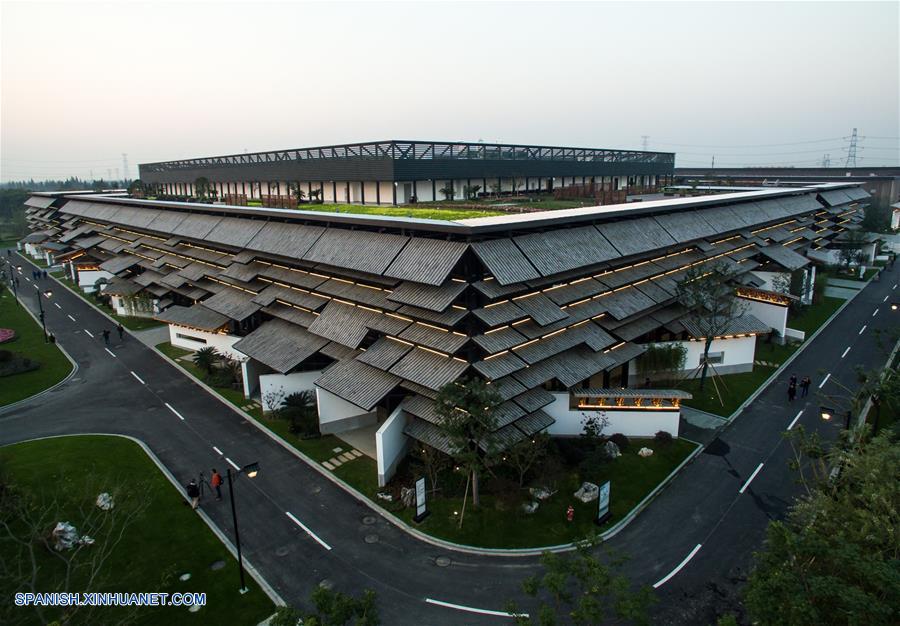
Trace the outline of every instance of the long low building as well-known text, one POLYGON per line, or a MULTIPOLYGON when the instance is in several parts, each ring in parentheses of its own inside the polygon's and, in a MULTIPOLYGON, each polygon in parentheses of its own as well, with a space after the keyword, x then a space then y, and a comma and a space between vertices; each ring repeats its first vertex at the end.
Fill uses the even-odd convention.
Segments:
POLYGON ((383 204, 391 205, 442 200, 465 199, 477 185, 481 194, 537 193, 578 185, 590 185, 597 190, 635 192, 653 190, 672 181, 674 153, 587 148, 502 144, 391 140, 380 142, 360 143, 219 156, 139 164, 140 179, 151 194, 187 198, 207 194, 206 189, 198 189, 197 181, 207 180, 213 196, 232 202, 264 199, 282 207, 298 189, 308 198, 316 197, 326 203, 383 204))
POLYGON ((745 313, 714 338, 710 359, 720 373, 748 371, 753 367, 757 335, 773 332, 788 336, 788 306, 796 297, 809 301, 815 276, 808 254, 821 249, 860 219, 867 194, 853 184, 830 184, 799 188, 754 190, 695 197, 452 221, 158 201, 118 197, 34 194, 26 203, 35 238, 63 245, 52 260, 66 264, 76 278, 80 267, 105 274, 99 285, 122 312, 155 316, 169 324, 172 344, 190 349, 210 347, 242 363, 244 392, 272 409, 287 393, 315 390, 321 432, 360 431, 375 439, 380 481, 387 481, 412 439, 451 453, 433 402, 442 386, 470 375, 490 381, 502 398, 494 441, 505 447, 543 430, 556 435, 579 435, 585 414, 601 410, 609 420, 609 431, 645 437, 662 430, 678 436, 682 391, 650 388, 636 362, 649 346, 677 344, 687 348, 686 372, 701 366, 703 331, 677 300, 679 282, 693 266, 722 266, 734 274, 736 292, 746 305, 745 313), (797 295, 784 294, 784 280, 802 285, 797 295))

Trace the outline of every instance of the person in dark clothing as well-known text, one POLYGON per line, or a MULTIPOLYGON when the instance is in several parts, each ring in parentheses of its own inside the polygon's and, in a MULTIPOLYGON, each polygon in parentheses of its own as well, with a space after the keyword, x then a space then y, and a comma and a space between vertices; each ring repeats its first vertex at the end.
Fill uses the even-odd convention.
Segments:
POLYGON ((120 322, 117 326, 116 330, 117 330, 120 341, 122 341, 124 336, 124 328, 123 326, 120 322))
POLYGON ((792 380, 789 384, 788 391, 788 396, 789 402, 793 402, 796 396, 797 390, 797 386, 796 381, 792 380))
POLYGON ((789 386, 796 386, 798 382, 798 378, 796 374, 797 373, 793 374, 792 374, 789 380, 789 386))
POLYGON ((56 339, 54 334, 53 333, 49 333, 49 335, 48 340, 50 344, 54 344, 56 343, 56 339))
POLYGON ((110 332, 107 328, 102 331, 103 340, 104 338, 105 345, 109 346, 110 332))
POLYGON ((191 503, 192 509, 197 509, 199 505, 200 493, 200 489, 195 479, 191 479, 186 488, 186 492, 187 496, 191 499, 191 503))
POLYGON ((809 376, 804 376, 800 383, 801 394, 801 398, 807 397, 809 392, 809 388, 811 384, 811 380, 809 376))
POLYGON ((42 277, 43 279, 47 279, 48 278, 48 274, 46 270, 43 270, 42 273, 42 277))

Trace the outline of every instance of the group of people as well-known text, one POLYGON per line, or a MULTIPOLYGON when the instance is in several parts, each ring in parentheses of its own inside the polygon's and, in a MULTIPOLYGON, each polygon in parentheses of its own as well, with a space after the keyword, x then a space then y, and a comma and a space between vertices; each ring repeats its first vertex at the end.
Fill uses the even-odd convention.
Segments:
POLYGON ((48 274, 46 270, 42 270, 38 269, 32 271, 32 278, 35 280, 44 279, 48 279, 48 274))
POLYGON ((198 509, 200 500, 202 494, 201 485, 206 484, 215 494, 215 501, 221 501, 221 487, 224 482, 222 476, 212 467, 210 479, 208 483, 204 480, 203 474, 200 475, 200 484, 196 479, 192 478, 186 487, 186 495, 190 498, 192 509, 198 509))
MULTIPOLYGON (((109 341, 111 336, 111 332, 107 329, 103 329, 101 333, 104 341, 105 345, 109 346, 109 341)), ((121 323, 117 323, 116 330, 121 342, 124 338, 124 333, 125 329, 121 323)))
POLYGON ((804 398, 808 396, 811 380, 809 376, 805 376, 798 382, 798 378, 796 374, 792 374, 789 380, 788 393, 788 398, 791 403, 797 396, 798 385, 800 389, 800 397, 804 398))

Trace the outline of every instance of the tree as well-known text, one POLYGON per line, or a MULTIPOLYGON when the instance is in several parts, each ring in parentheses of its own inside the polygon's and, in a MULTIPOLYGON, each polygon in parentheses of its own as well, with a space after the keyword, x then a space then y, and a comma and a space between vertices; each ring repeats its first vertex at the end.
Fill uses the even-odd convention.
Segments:
POLYGON ((445 200, 449 201, 453 199, 455 194, 454 188, 451 182, 446 185, 446 186, 440 189, 440 193, 444 195, 445 200))
POLYGON ((841 242, 841 247, 839 250, 839 258, 842 264, 849 269, 852 264, 860 264, 866 259, 862 249, 867 242, 865 235, 860 230, 853 230, 847 231, 846 236, 841 242))
POLYGON ((527 618, 519 611, 514 603, 509 603, 507 611, 517 616, 515 622, 521 626, 536 624, 542 626, 555 626, 565 624, 577 626, 597 625, 606 623, 610 620, 625 620, 635 624, 649 624, 648 610, 656 600, 651 589, 647 585, 633 591, 631 581, 619 571, 625 560, 607 552, 603 562, 593 554, 597 539, 589 539, 578 544, 574 553, 560 554, 545 552, 540 560, 544 570, 543 574, 530 577, 523 582, 523 590, 528 596, 541 599, 537 613, 527 618))
POLYGON ((310 202, 317 203, 321 202, 320 197, 321 199, 322 189, 320 188, 315 188, 309 190, 309 196, 310 202))
POLYGON ((688 316, 699 331, 704 341, 704 347, 702 359, 702 368, 699 389, 703 391, 709 364, 709 352, 713 341, 716 337, 727 333, 734 321, 743 315, 745 309, 736 296, 732 281, 735 275, 725 264, 716 263, 710 266, 706 264, 692 266, 686 272, 683 280, 678 283, 677 289, 678 299, 689 311, 688 316))
POLYGON ((518 481, 519 487, 523 487, 525 482, 525 478, 529 471, 536 465, 546 456, 550 438, 546 433, 537 433, 533 437, 525 439, 515 444, 504 453, 506 462, 516 470, 518 474, 518 481))
POLYGON ((452 459, 441 451, 425 444, 415 444, 413 451, 413 456, 423 467, 427 482, 430 487, 432 494, 437 491, 440 477, 452 464, 452 459))
POLYGON ((666 379, 674 379, 678 373, 684 369, 687 356, 687 348, 679 343, 667 343, 665 344, 650 344, 645 352, 638 357, 636 365, 639 372, 649 378, 649 375, 662 373, 666 379))
POLYGON ((813 453, 813 466, 819 468, 810 479, 803 478, 808 491, 797 499, 784 520, 770 522, 763 550, 755 554, 755 565, 749 577, 745 601, 751 617, 758 624, 789 624, 800 626, 850 624, 885 625, 895 623, 900 607, 900 542, 897 537, 900 524, 900 493, 896 479, 900 474, 900 445, 883 435, 868 439, 862 436, 850 437, 844 447, 835 446, 825 453, 814 437, 807 438, 801 429, 798 434, 787 434, 800 439, 803 454, 813 453))
POLYGON ((442 419, 439 427, 449 439, 455 452, 454 457, 466 470, 471 481, 473 506, 477 508, 480 504, 479 485, 479 475, 493 463, 497 452, 495 442, 491 436, 497 429, 497 420, 493 410, 501 403, 500 396, 492 386, 477 378, 468 378, 461 381, 449 383, 441 388, 435 401, 436 410, 442 419))
POLYGON ((193 357, 193 364, 204 371, 207 375, 211 374, 213 369, 217 363, 221 360, 221 356, 214 347, 205 347, 196 351, 193 357))
POLYGON ((463 189, 466 200, 470 200, 477 199, 478 192, 482 189, 480 185, 464 185, 463 189))
POLYGON ((492 193, 495 197, 499 197, 501 192, 501 186, 499 182, 498 183, 494 183, 490 185, 490 189, 492 193))
POLYGON ((314 608, 313 614, 290 607, 280 607, 270 622, 270 626, 296 626, 301 623, 305 626, 343 626, 351 623, 355 626, 376 626, 380 624, 375 592, 367 589, 363 591, 362 597, 358 598, 333 590, 318 586, 311 594, 311 602, 314 608))
POLYGON ((317 407, 315 395, 312 390, 304 390, 286 396, 279 410, 279 415, 289 420, 291 433, 306 437, 319 435, 317 407))
POLYGON ((143 183, 140 179, 135 179, 137 180, 132 181, 128 187, 128 191, 129 195, 136 197, 143 197, 145 190, 143 183))
MULTIPOLYGON (((0 561, 0 587, 13 593, 68 593, 109 589, 115 584, 109 561, 123 558, 115 552, 136 521, 144 514, 150 502, 146 494, 148 486, 139 481, 123 482, 111 485, 91 477, 85 490, 75 495, 66 480, 42 486, 40 491, 25 491, 15 484, 0 482, 0 543, 4 556, 0 561), (74 526, 80 539, 88 537, 94 542, 78 542, 69 550, 57 550, 51 532, 60 520, 67 520, 74 526), (95 499, 100 492, 110 493, 114 505, 110 510, 104 510, 96 506, 95 499)), ((134 623, 139 607, 118 614, 118 618, 112 618, 101 607, 67 606, 62 616, 52 608, 35 605, 30 619, 22 615, 26 609, 10 605, 0 609, 0 623, 14 624, 21 623, 58 624, 82 623, 86 624, 103 623, 115 624, 134 623)), ((160 587, 168 582, 169 572, 160 576, 160 587)))
POLYGON ((194 182, 193 186, 194 188, 194 195, 200 199, 206 199, 210 194, 211 186, 209 180, 205 177, 198 177, 194 182))
POLYGON ((306 194, 301 187, 300 182, 296 183, 292 183, 290 186, 290 193, 296 197, 298 204, 303 201, 306 196, 306 194))

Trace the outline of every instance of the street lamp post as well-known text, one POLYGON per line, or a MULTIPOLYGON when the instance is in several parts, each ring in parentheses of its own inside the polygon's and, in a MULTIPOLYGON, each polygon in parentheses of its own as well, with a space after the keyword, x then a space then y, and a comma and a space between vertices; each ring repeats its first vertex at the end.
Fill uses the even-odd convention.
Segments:
POLYGON ((45 314, 42 303, 42 299, 45 295, 49 299, 52 295, 52 291, 49 290, 45 292, 38 292, 39 316, 42 326, 44 337, 45 343, 49 343, 49 339, 46 327, 45 318, 45 314))
MULTIPOLYGON (((835 415, 836 410, 828 407, 821 407, 820 414, 821 418, 826 422, 830 422, 835 415)), ((852 410, 847 410, 845 420, 845 429, 849 431, 851 427, 852 414, 852 410)))
POLYGON ((226 472, 229 489, 229 498, 231 506, 235 536, 235 541, 239 567, 240 585, 239 592, 242 594, 246 593, 248 589, 245 584, 245 575, 243 565, 238 523, 233 488, 233 482, 236 477, 242 473, 247 475, 249 478, 253 478, 258 474, 259 468, 259 464, 255 462, 243 467, 239 470, 234 471, 229 467, 226 472))
POLYGON ((7 272, 9 279, 10 285, 12 289, 17 306, 21 306, 18 299, 16 280, 16 276, 13 272, 13 266, 8 263, 7 268, 7 272))

